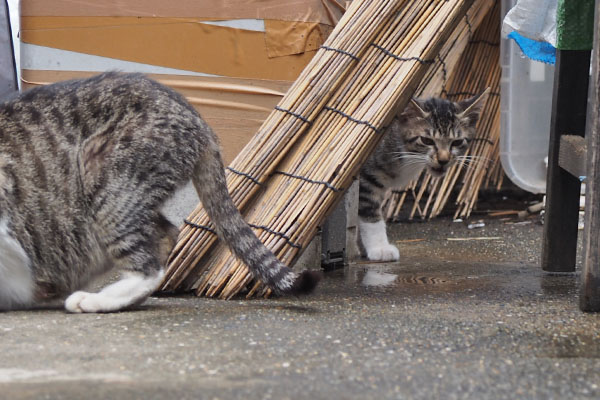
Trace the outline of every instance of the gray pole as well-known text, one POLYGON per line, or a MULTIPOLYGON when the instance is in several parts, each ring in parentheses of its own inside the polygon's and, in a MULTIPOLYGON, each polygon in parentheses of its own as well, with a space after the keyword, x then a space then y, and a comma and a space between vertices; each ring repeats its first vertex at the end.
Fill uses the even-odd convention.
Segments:
POLYGON ((0 98, 18 90, 14 50, 12 40, 10 20, 7 1, 4 0, 0 2, 0 98))

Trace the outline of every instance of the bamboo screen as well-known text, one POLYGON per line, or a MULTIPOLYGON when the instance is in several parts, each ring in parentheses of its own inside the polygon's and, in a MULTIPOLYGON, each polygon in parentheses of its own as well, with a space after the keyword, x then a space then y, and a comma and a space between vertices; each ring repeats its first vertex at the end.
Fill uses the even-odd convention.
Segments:
MULTIPOLYGON (((259 238, 285 263, 290 265, 312 238, 317 229, 356 175, 359 168, 381 138, 382 129, 397 110, 403 108, 474 1, 470 0, 418 1, 355 0, 320 50, 265 122, 257 134, 228 168, 228 185, 232 197, 259 238)), ((195 290, 196 294, 229 298, 249 287, 249 295, 269 293, 260 282, 255 282, 245 266, 233 257, 222 243, 217 243, 204 210, 199 206, 189 217, 170 259, 162 290, 195 290)))

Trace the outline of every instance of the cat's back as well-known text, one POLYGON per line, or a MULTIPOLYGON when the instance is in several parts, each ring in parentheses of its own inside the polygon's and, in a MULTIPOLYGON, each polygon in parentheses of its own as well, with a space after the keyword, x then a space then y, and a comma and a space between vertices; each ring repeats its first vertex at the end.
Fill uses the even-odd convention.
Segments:
MULTIPOLYGON (((135 153, 139 155, 147 154, 147 161, 151 161, 162 148, 172 154, 179 152, 188 153, 207 141, 213 140, 210 131, 193 108, 181 95, 141 74, 128 74, 109 72, 85 79, 66 81, 31 89, 0 103, 0 151, 17 162, 37 161, 47 164, 61 159, 63 172, 69 172, 66 163, 75 166, 82 147, 89 141, 111 144, 110 149, 116 156, 117 151, 125 158, 135 153), (24 157, 31 153, 36 157, 24 157), (153 149, 148 143, 156 144, 153 149)), ((184 154, 193 158, 194 154, 184 154)))
POLYGON ((75 126, 81 117, 76 106, 77 98, 77 81, 68 81, 63 83, 34 88, 5 99, 0 105, 0 163, 6 181, 9 177, 15 189, 14 207, 28 206, 28 202, 47 200, 50 208, 53 199, 60 199, 70 206, 70 200, 77 191, 77 149, 81 141, 81 131, 75 126))
MULTIPOLYGON (((0 126, 12 122, 25 127, 43 124, 49 128, 58 127, 67 134, 79 133, 84 138, 95 132, 101 126, 117 119, 121 119, 130 114, 148 114, 160 107, 176 104, 193 112, 191 106, 177 93, 142 74, 130 73, 107 72, 90 78, 69 80, 33 88, 0 100, 0 126)), ((80 138, 74 137, 75 141, 80 138)))

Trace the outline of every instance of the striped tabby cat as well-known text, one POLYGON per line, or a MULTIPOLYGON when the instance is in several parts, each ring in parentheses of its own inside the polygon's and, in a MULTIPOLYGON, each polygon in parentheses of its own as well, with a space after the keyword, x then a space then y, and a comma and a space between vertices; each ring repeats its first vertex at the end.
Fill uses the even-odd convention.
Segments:
POLYGON ((475 134, 475 128, 481 110, 487 98, 487 90, 480 95, 457 103, 437 98, 425 100, 412 100, 402 114, 394 118, 379 145, 360 171, 359 198, 359 225, 360 247, 363 253, 369 260, 380 261, 391 261, 399 259, 399 252, 396 246, 389 243, 381 208, 386 192, 392 189, 402 189, 426 168, 435 177, 440 177, 445 174, 452 163, 463 156, 475 134))
POLYGON ((49 299, 66 297, 65 306, 69 312, 107 312, 120 310, 142 302, 158 287, 163 276, 163 266, 179 232, 158 210, 173 191, 191 178, 219 236, 256 276, 279 294, 311 292, 320 277, 314 272, 297 273, 282 264, 257 238, 242 218, 229 196, 217 140, 211 129, 179 94, 141 75, 135 74, 106 73, 89 79, 69 81, 29 90, 0 104, 0 310, 27 308, 49 299), (115 267, 124 272, 122 279, 107 286, 97 293, 81 291, 91 279, 115 267))

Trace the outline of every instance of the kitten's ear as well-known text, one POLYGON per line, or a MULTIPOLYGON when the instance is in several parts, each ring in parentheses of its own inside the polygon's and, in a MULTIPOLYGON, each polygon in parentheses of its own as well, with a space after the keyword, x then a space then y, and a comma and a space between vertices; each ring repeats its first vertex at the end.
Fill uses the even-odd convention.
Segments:
POLYGON ((409 102, 402 114, 402 115, 408 119, 419 118, 425 119, 431 114, 425 111, 423 105, 421 101, 413 98, 409 102))
POLYGON ((474 96, 468 99, 461 101, 457 103, 458 109, 463 111, 458 114, 458 118, 467 126, 473 129, 476 125, 482 110, 486 103, 490 90, 489 86, 484 92, 479 95, 474 96))

